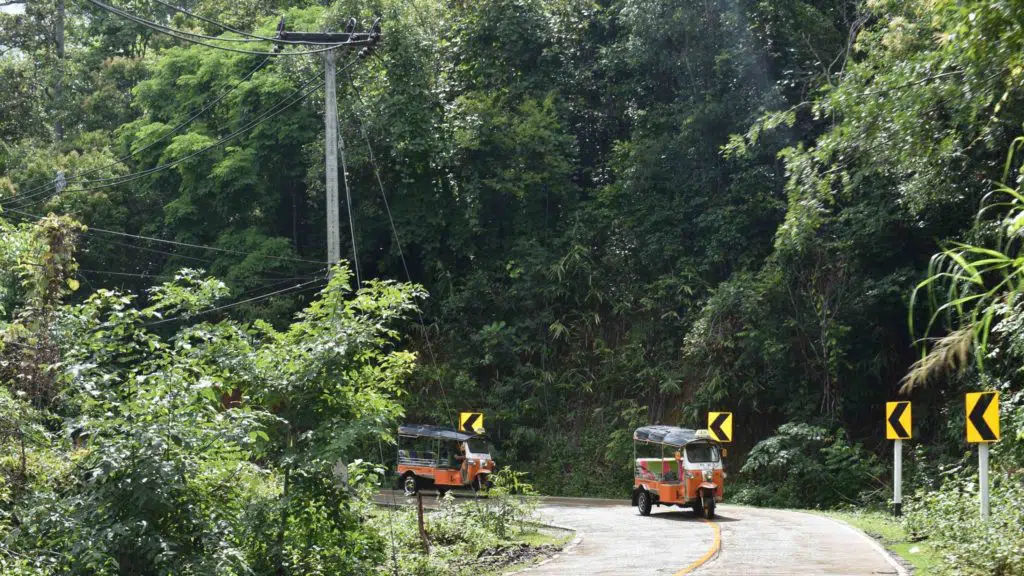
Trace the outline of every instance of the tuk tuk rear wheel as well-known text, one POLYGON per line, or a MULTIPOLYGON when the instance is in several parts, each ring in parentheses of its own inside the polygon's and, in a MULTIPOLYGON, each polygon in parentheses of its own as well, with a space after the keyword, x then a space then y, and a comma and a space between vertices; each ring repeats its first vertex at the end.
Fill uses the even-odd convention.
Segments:
POLYGON ((652 509, 652 502, 649 493, 645 490, 641 490, 638 495, 637 506, 639 513, 643 516, 649 516, 652 509))

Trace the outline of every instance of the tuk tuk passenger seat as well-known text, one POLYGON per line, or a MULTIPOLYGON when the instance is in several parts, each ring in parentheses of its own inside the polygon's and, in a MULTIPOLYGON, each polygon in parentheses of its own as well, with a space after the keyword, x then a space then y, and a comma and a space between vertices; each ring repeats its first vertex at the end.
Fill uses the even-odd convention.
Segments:
POLYGON ((638 458, 636 463, 637 475, 639 478, 663 481, 675 481, 679 480, 678 462, 673 458, 638 458))

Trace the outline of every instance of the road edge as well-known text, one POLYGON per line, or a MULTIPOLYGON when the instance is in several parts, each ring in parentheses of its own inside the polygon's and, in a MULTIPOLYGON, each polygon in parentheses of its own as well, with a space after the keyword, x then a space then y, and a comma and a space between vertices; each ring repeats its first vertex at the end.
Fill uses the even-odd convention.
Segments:
POLYGON ((856 532, 866 539, 875 550, 880 553, 887 563, 895 569, 898 576, 911 576, 912 572, 908 570, 904 564, 890 551, 877 540, 859 528, 843 520, 822 514, 818 514, 797 510, 792 510, 798 513, 825 519, 840 524, 849 528, 856 532))
POLYGON ((584 537, 583 532, 571 527, 553 524, 538 522, 532 523, 538 526, 572 532, 576 534, 575 538, 557 553, 542 561, 525 568, 513 572, 501 573, 501 576, 514 576, 526 573, 545 565, 555 560, 576 548, 582 541, 584 537))

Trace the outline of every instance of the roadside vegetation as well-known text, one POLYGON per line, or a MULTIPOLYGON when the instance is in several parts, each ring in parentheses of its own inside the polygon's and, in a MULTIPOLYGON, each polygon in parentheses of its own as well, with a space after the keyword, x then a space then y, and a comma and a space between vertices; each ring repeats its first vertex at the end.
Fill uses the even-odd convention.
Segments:
POLYGON ((349 271, 341 267, 287 328, 279 331, 266 323, 242 324, 226 318, 203 317, 228 290, 220 280, 187 270, 143 295, 99 289, 77 303, 62 303, 77 287, 74 245, 83 228, 69 219, 52 217, 33 225, 12 226, 0 220, 0 242, 8 297, 20 301, 0 327, 0 371, 8 385, 0 390, 0 570, 4 575, 105 574, 346 574, 369 573, 384 560, 384 539, 362 523, 383 472, 359 458, 390 438, 392 422, 402 413, 397 397, 413 366, 413 355, 394 349, 393 323, 413 312, 421 291, 412 286, 383 282, 368 283, 356 294, 349 289, 349 271))
POLYGON ((867 511, 856 509, 847 510, 832 510, 826 513, 830 517, 846 522, 862 531, 896 554, 914 569, 913 576, 940 576, 943 572, 942 548, 938 547, 932 542, 920 541, 907 531, 903 523, 885 511, 867 511))
POLYGON ((381 576, 388 576, 396 573, 413 576, 468 576, 498 574, 525 567, 554 555, 575 536, 570 532, 548 529, 536 522, 536 494, 530 485, 523 481, 522 474, 506 468, 494 476, 495 485, 484 498, 456 499, 452 492, 436 498, 437 510, 427 510, 424 516, 426 544, 419 532, 416 507, 405 506, 380 510, 374 513, 370 525, 389 538, 389 559, 377 569, 381 576))
MULTIPOLYGON (((631 482, 631 431, 644 424, 702 425, 709 409, 735 413, 726 500, 781 507, 887 509, 892 444, 884 439, 884 402, 913 400, 913 440, 906 443, 903 534, 915 544, 941 550, 939 572, 1021 575, 1024 466, 1024 201, 1021 134, 1024 130, 1024 0, 257 0, 119 1, 9 0, 0 9, 0 572, 12 574, 345 574, 387 569, 392 541, 367 496, 380 483, 399 421, 451 425, 460 409, 483 411, 495 461, 523 471, 543 494, 627 497, 631 482), (337 82, 351 221, 342 227, 344 264, 327 280, 322 59, 225 29, 273 37, 283 15, 286 30, 344 30, 352 16, 361 31, 381 17, 383 40, 365 56, 346 53, 337 82), (972 515, 977 455, 963 440, 965 391, 999 390, 1003 438, 992 450, 993 518, 983 525, 972 515)), ((458 533, 432 557, 402 555, 400 565, 429 573, 462 553, 489 551, 521 536, 497 536, 487 514, 456 519, 436 517, 437 535, 458 533)))

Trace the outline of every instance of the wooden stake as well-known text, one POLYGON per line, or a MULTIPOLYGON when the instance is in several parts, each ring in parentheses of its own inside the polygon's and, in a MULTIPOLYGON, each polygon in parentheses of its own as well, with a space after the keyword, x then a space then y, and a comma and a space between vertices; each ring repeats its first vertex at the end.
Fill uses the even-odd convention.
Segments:
POLYGON ((430 551, 430 544, 424 523, 424 510, 423 505, 422 492, 417 491, 417 501, 418 523, 418 527, 424 550, 428 555, 430 551))

